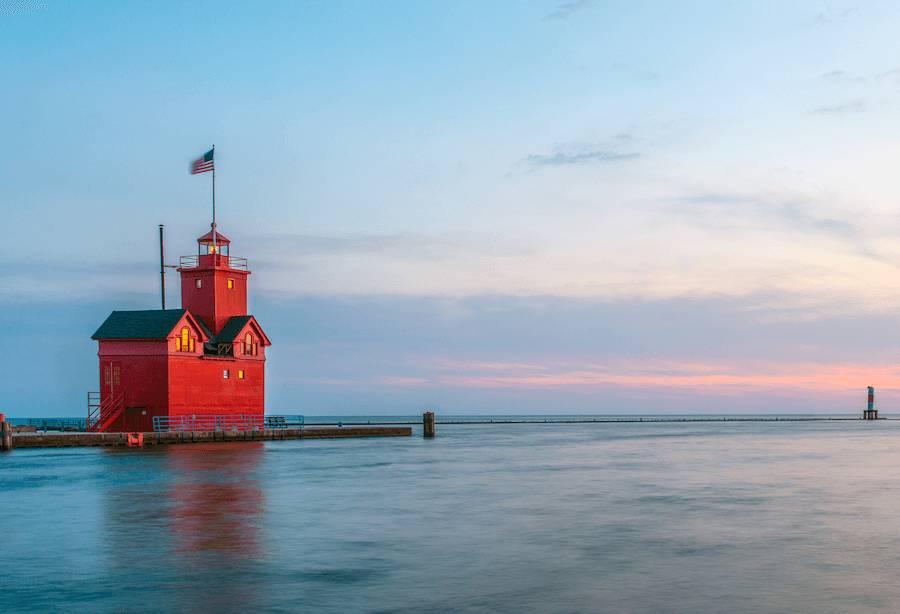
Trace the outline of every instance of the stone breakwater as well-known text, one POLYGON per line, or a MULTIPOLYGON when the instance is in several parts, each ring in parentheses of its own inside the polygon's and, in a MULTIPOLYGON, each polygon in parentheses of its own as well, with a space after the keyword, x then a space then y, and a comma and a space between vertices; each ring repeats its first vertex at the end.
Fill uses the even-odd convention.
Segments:
MULTIPOLYGON (((222 443, 252 441, 272 441, 301 439, 412 436, 412 427, 398 427, 367 426, 365 427, 306 427, 302 429, 271 429, 247 430, 146 433, 142 433, 142 446, 188 444, 195 443, 222 443)), ((129 433, 21 433, 13 435, 13 449, 59 447, 125 447, 129 445, 129 433)))

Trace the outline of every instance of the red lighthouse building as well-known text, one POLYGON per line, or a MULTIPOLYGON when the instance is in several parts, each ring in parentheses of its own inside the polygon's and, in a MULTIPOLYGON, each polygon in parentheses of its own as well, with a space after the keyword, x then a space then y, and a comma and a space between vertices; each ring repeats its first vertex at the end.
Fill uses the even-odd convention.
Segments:
POLYGON ((182 308, 146 311, 114 311, 91 337, 99 342, 100 392, 89 394, 88 430, 122 432, 154 430, 154 416, 158 424, 181 424, 191 428, 213 428, 222 423, 261 426, 264 419, 265 348, 272 345, 253 315, 247 315, 247 260, 229 255, 230 241, 216 231, 213 223, 213 231, 198 239, 199 251, 196 256, 182 256, 178 270, 181 276, 182 308))

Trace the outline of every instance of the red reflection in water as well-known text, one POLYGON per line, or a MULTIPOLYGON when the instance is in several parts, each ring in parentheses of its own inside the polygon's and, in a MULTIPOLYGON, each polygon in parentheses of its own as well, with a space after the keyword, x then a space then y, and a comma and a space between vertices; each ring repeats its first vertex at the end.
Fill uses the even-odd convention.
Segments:
POLYGON ((169 517, 174 529, 176 552, 190 558, 207 558, 211 555, 235 561, 254 559, 258 553, 257 530, 254 519, 263 510, 263 494, 257 486, 256 471, 261 460, 264 446, 261 442, 199 444, 170 446, 168 454, 174 477, 167 490, 170 501, 169 517))

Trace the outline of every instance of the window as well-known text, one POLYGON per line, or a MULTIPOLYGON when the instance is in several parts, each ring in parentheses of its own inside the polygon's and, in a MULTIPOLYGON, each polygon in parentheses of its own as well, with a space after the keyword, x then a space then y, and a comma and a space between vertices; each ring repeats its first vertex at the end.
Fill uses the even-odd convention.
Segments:
POLYGON ((240 379, 244 379, 245 377, 244 373, 246 373, 242 370, 239 370, 238 373, 238 378, 240 379))
POLYGON ((230 374, 229 370, 224 370, 223 373, 223 378, 225 379, 229 379, 230 375, 230 374))
POLYGON ((110 385, 115 386, 120 385, 120 366, 116 365, 111 368, 110 366, 104 366, 103 372, 104 374, 104 381, 105 385, 110 386, 110 385))
POLYGON ((258 355, 258 343, 253 343, 253 352, 252 352, 254 356, 258 355))
POLYGON ((251 355, 252 351, 252 335, 248 332, 245 338, 244 349, 244 354, 251 355))
POLYGON ((184 352, 195 352, 195 337, 191 336, 190 331, 188 327, 183 327, 179 335, 175 337, 175 351, 184 352))
POLYGON ((199 289, 202 287, 202 280, 200 279, 195 279, 195 286, 198 290, 199 289))
POLYGON ((234 279, 228 279, 227 282, 227 288, 229 289, 233 289, 234 287, 234 279))

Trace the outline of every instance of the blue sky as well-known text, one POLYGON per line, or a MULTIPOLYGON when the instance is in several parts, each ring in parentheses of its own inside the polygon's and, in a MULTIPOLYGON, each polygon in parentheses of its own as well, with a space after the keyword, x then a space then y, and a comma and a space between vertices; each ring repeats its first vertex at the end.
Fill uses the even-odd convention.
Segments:
MULTIPOLYGON (((622 413, 820 411, 859 411, 870 383, 887 409, 900 398, 895 344, 900 230, 896 146, 900 130, 900 8, 893 3, 765 2, 740 4, 576 1, 506 2, 76 3, 0 1, 0 111, 5 119, 0 150, 0 297, 5 335, 18 350, 1 358, 8 405, 30 415, 81 415, 85 391, 96 388, 96 347, 89 337, 111 310, 158 308, 157 224, 166 224, 168 258, 191 253, 210 222, 210 175, 189 176, 188 162, 216 144, 218 222, 237 254, 251 261, 251 309, 274 342, 268 365, 269 413, 516 413, 622 413)), ((170 279, 169 304, 178 305, 177 285, 170 279)))

